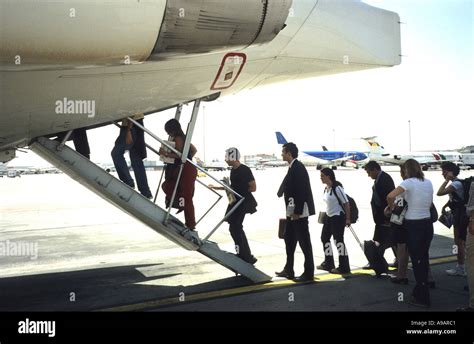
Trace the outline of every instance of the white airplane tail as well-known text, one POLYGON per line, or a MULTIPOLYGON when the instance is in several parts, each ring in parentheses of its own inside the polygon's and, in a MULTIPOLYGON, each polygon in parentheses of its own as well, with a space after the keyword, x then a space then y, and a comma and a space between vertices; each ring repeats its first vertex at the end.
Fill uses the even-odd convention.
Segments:
POLYGON ((362 138, 367 144, 369 147, 369 158, 372 159, 377 157, 381 157, 383 153, 384 155, 385 150, 383 146, 378 143, 376 139, 377 138, 375 135, 374 137, 370 137, 362 138))

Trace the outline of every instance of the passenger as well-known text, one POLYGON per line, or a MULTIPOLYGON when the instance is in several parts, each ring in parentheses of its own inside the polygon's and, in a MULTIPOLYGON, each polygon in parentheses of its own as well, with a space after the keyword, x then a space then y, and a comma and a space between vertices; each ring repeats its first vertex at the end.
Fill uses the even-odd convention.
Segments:
MULTIPOLYGON (((408 284, 408 279, 407 274, 409 257, 407 245, 407 232, 406 228, 402 225, 391 223, 391 226, 393 230, 393 234, 394 240, 397 246, 397 272, 395 276, 391 277, 391 282, 398 284, 408 284)), ((405 193, 403 193, 396 197, 395 204, 401 207, 407 206, 403 197, 405 193)), ((400 166, 400 173, 403 180, 407 179, 403 166, 400 166)), ((386 209, 389 209, 388 204, 386 209)))
MULTIPOLYGON (((396 275, 391 277, 390 281, 396 284, 408 284, 408 279, 407 275, 409 258, 409 254, 407 244, 407 231, 403 224, 401 225, 391 223, 393 230, 394 240, 397 245, 397 252, 398 262, 397 271, 396 275)), ((428 285, 430 289, 435 289, 435 282, 432 275, 430 267, 428 273, 428 285)), ((403 207, 407 205, 403 197, 404 193, 396 197, 395 203, 398 205, 403 207)), ((403 180, 407 179, 405 171, 403 165, 400 168, 400 173, 403 180)), ((389 207, 387 206, 387 211, 389 211, 389 207)))
POLYGON ((308 224, 308 217, 315 214, 315 210, 309 177, 308 173, 305 167, 301 162, 297 160, 298 154, 298 148, 293 142, 283 144, 282 155, 283 160, 289 163, 289 169, 277 193, 278 197, 284 196, 287 222, 284 238, 286 249, 286 264, 282 271, 275 273, 279 277, 284 277, 290 279, 294 279, 294 255, 297 243, 299 243, 305 257, 303 274, 294 280, 298 282, 314 281, 314 267, 313 254, 308 224))
POLYGON ((433 224, 430 211, 431 205, 433 201, 433 187, 431 181, 425 178, 420 165, 415 159, 408 159, 404 165, 404 169, 407 179, 403 181, 400 185, 387 196, 387 200, 391 210, 395 209, 395 198, 405 192, 404 197, 408 204, 408 209, 405 217, 404 226, 407 232, 407 243, 409 253, 412 263, 416 281, 416 285, 412 293, 412 297, 408 303, 418 306, 429 307, 431 304, 429 292, 429 250, 431 242, 433 238, 433 224))
MULTIPOLYGON (((195 212, 193 201, 195 187, 195 183, 197 176, 197 169, 188 161, 184 164, 178 187, 174 203, 172 206, 177 208, 181 211, 184 210, 185 222, 186 227, 191 230, 195 230, 196 227, 195 212)), ((166 203, 169 207, 172 196, 179 174, 181 159, 177 154, 160 149, 160 155, 166 157, 175 159, 175 163, 166 165, 165 181, 162 186, 166 196, 166 203)), ((165 125, 165 130, 175 144, 175 149, 182 153, 185 145, 186 137, 179 122, 175 119, 170 119, 165 125)), ((192 160, 197 151, 194 145, 190 144, 188 159, 192 160)))
POLYGON ((326 213, 327 217, 323 226, 321 237, 325 258, 324 262, 316 268, 328 271, 335 274, 346 274, 350 273, 349 259, 346 247, 344 243, 344 234, 345 226, 351 226, 350 215, 350 205, 341 183, 337 181, 333 170, 328 168, 321 169, 321 182, 326 185, 323 198, 326 204, 326 213), (330 240, 332 236, 334 238, 339 255, 339 267, 335 268, 333 253, 330 240))
MULTIPOLYGON (((230 187, 236 192, 245 198, 244 202, 228 217, 227 221, 229 224, 229 230, 234 241, 238 257, 251 264, 256 264, 257 258, 252 255, 246 235, 243 229, 243 222, 246 214, 252 214, 256 212, 257 203, 252 193, 256 191, 256 182, 250 168, 240 162, 240 151, 236 148, 230 148, 226 150, 226 156, 225 161, 232 169, 230 175, 230 187)), ((239 200, 237 199, 232 203, 230 203, 226 211, 226 215, 232 209, 239 200)), ((210 186, 214 189, 225 189, 222 187, 210 186)))
POLYGON ((460 168, 452 162, 444 162, 441 166, 442 170, 442 174, 445 180, 438 190, 437 194, 438 196, 449 195, 449 200, 442 209, 444 213, 447 207, 449 207, 453 214, 454 240, 455 244, 457 247, 457 264, 455 268, 446 271, 447 274, 453 276, 466 276, 465 265, 465 243, 467 234, 468 220, 466 213, 463 196, 464 192, 462 183, 457 178, 460 172, 460 168))
MULTIPOLYGON (((69 139, 71 140, 72 138, 75 148, 75 150, 82 155, 88 159, 90 159, 90 149, 86 129, 82 128, 78 128, 80 129, 74 129, 69 139)), ((57 135, 57 139, 55 140, 62 142, 62 140, 66 137, 67 133, 68 132, 62 132, 58 134, 57 135)))
MULTIPOLYGON (((375 228, 373 237, 373 241, 380 243, 382 252, 384 252, 388 247, 392 247, 393 252, 395 256, 395 261, 391 266, 398 266, 396 245, 393 241, 393 232, 390 225, 390 221, 384 216, 384 210, 387 206, 387 202, 386 199, 388 194, 395 189, 395 185, 391 176, 382 170, 379 164, 375 161, 371 161, 364 166, 368 176, 374 180, 374 184, 372 188, 372 194, 371 205, 373 217, 375 224, 375 228)), ((370 269, 370 264, 367 264, 364 268, 370 269)))
MULTIPOLYGON (((119 135, 115 142, 114 149, 110 152, 119 178, 119 179, 132 188, 135 188, 135 184, 133 179, 130 174, 129 168, 124 157, 124 154, 128 149, 131 163, 138 186, 138 189, 143 196, 151 200, 152 196, 148 183, 147 177, 143 161, 147 156, 143 130, 134 125, 131 121, 124 119, 121 126, 119 135)), ((139 114, 131 117, 143 126, 144 114, 139 114)))
POLYGON ((466 261, 468 282, 469 296, 469 305, 465 308, 461 308, 457 311, 474 311, 474 182, 472 182, 469 191, 470 196, 467 205, 467 214, 469 217, 469 222, 467 238, 466 243, 466 261))

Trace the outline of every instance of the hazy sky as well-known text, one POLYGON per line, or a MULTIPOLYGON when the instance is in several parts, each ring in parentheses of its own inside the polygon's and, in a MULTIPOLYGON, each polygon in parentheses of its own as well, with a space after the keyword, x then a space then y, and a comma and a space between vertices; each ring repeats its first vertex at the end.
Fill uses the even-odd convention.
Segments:
MULTIPOLYGON (((356 138, 376 135, 388 151, 408 151, 408 120, 412 122, 412 150, 456 149, 468 145, 474 145, 474 113, 473 109, 474 71, 473 63, 474 29, 474 0, 367 0, 366 3, 396 12, 400 15, 402 23, 402 53, 404 57, 400 66, 310 79, 269 86, 243 92, 205 105, 205 110, 199 119, 193 142, 198 148, 198 156, 208 159, 223 158, 225 148, 229 146, 239 146, 243 154, 270 153, 280 153, 275 137, 274 131, 282 131, 288 140, 294 141, 301 149, 319 149, 323 144, 329 148, 367 150, 365 144, 356 138)), ((111 161, 110 154, 118 128, 104 128, 89 132, 93 161, 111 161), (103 143, 110 140, 110 147, 103 143)), ((164 136, 163 123, 174 115, 172 111, 156 116, 147 116, 146 126, 164 136)), ((11 162, 11 166, 38 164, 41 160, 31 152, 11 162)))

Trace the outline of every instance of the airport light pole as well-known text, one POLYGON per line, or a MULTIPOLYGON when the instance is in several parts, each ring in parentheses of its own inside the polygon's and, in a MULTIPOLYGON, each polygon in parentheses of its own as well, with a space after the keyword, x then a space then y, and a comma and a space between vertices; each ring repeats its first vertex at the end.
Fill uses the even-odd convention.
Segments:
POLYGON ((409 150, 411 153, 412 149, 411 133, 411 120, 408 120, 409 134, 409 150))

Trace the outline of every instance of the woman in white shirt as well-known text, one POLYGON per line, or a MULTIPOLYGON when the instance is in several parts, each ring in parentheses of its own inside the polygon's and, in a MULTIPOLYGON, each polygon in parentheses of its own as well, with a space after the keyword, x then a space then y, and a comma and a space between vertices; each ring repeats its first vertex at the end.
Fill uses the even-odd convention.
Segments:
POLYGON ((344 243, 344 229, 346 225, 350 227, 350 208, 348 200, 341 183, 337 182, 333 170, 328 168, 321 169, 321 180, 326 186, 324 193, 323 199, 326 204, 326 219, 322 230, 321 239, 325 256, 325 260, 317 269, 329 271, 336 274, 345 274, 350 273, 350 268, 348 255, 346 247, 344 243), (335 269, 334 259, 330 239, 334 236, 339 255, 339 267, 335 269))
POLYGON ((415 159, 410 159, 405 162, 403 167, 407 178, 394 190, 386 197, 391 210, 395 207, 395 201, 396 197, 404 193, 404 198, 409 206, 405 216, 404 226, 407 233, 407 244, 412 263, 416 281, 416 285, 412 293, 412 298, 409 302, 414 305, 425 307, 430 307, 430 300, 428 279, 429 269, 429 250, 433 235, 433 224, 431 220, 430 208, 433 201, 433 187, 431 181, 425 178, 420 165, 415 159))

